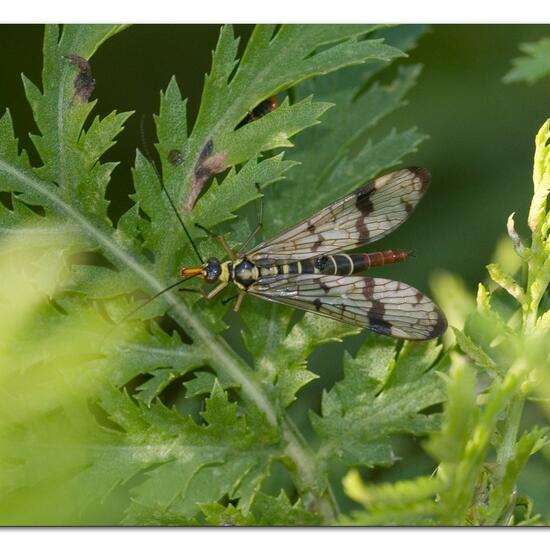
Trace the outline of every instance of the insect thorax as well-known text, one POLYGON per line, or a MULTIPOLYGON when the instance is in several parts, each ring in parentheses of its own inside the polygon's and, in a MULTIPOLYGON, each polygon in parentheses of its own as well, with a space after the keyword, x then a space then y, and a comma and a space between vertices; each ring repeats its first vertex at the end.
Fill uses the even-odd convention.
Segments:
POLYGON ((256 265, 246 258, 244 258, 234 262, 232 266, 232 276, 233 280, 237 286, 245 290, 251 285, 258 280, 260 274, 256 265))

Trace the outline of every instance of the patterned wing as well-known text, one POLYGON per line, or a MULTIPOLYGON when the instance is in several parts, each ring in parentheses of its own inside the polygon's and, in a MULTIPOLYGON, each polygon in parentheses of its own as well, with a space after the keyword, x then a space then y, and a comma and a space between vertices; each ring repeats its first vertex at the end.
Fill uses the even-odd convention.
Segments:
POLYGON ((249 288, 249 292, 267 300, 291 306, 325 316, 346 323, 363 327, 381 334, 414 340, 425 340, 438 337, 445 331, 447 324, 444 316, 432 301, 416 289, 404 283, 387 279, 349 276, 315 275, 277 276, 263 278, 249 288))
POLYGON ((266 258, 273 260, 297 260, 336 252, 369 243, 380 239, 403 223, 414 209, 423 195, 430 181, 430 173, 422 168, 412 167, 393 172, 375 179, 352 193, 328 206, 321 211, 274 238, 257 246, 246 254, 249 259, 256 261, 266 258))

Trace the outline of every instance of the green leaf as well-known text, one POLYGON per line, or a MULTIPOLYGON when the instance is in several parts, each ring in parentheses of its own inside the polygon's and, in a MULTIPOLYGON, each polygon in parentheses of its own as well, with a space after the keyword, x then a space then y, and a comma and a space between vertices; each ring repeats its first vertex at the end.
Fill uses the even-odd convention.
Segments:
MULTIPOLYGON (((435 301, 443 311, 451 328, 462 330, 468 316, 474 312, 476 307, 475 300, 465 283, 460 277, 445 271, 439 271, 430 277, 430 285, 435 301)), ((449 329, 444 335, 443 340, 446 344, 454 343, 454 333, 449 329)))
POLYGON ((198 223, 205 224, 211 227, 226 221, 236 218, 235 212, 244 205, 259 197, 257 185, 262 189, 273 183, 282 179, 284 174, 297 163, 290 161, 284 161, 282 154, 260 162, 251 159, 237 172, 232 168, 220 186, 209 189, 198 203, 195 209, 195 218, 198 223))
POLYGON ((247 124, 232 134, 228 134, 216 142, 216 148, 223 152, 225 166, 232 166, 240 163, 250 158, 254 158, 262 152, 277 148, 293 146, 289 138, 308 127, 318 124, 321 117, 331 105, 329 103, 313 102, 311 97, 291 105, 286 100, 273 112, 257 121, 253 125, 247 124))
POLYGON ((369 485, 364 485, 361 481, 359 474, 355 471, 350 471, 346 476, 343 481, 346 492, 350 497, 359 502, 367 508, 371 508, 375 510, 379 508, 385 509, 394 506, 404 507, 412 504, 417 501, 421 500, 434 496, 437 492, 439 485, 439 480, 434 477, 425 477, 417 478, 413 481, 407 480, 391 484, 369 485))
POLYGON ((476 364, 487 371, 492 376, 497 376, 502 373, 498 372, 497 364, 495 362, 481 347, 476 345, 470 338, 461 331, 457 329, 454 329, 457 344, 462 351, 473 359, 476 364))
POLYGON ((282 526, 300 526, 319 525, 321 519, 315 514, 307 512, 300 501, 292 505, 285 493, 282 490, 276 498, 259 492, 254 499, 249 513, 245 515, 231 504, 225 508, 217 503, 201 506, 202 510, 205 514, 207 524, 225 526, 255 526, 259 525, 282 526))
POLYGON ((312 77, 327 74, 347 66, 361 64, 368 60, 391 60, 402 55, 401 51, 385 44, 381 39, 367 40, 360 38, 376 29, 365 25, 283 25, 277 29, 275 25, 259 25, 251 36, 240 62, 236 60, 237 44, 230 26, 223 27, 213 58, 212 70, 206 81, 199 112, 193 133, 189 139, 181 174, 184 185, 177 195, 177 203, 191 210, 211 175, 242 161, 245 154, 252 155, 271 148, 287 144, 287 139, 300 128, 310 125, 328 106, 304 101, 293 106, 283 105, 280 115, 276 112, 254 124, 260 140, 255 145, 251 128, 234 129, 248 112, 265 99, 312 77))
POLYGON ((368 512, 354 512, 350 518, 342 518, 342 524, 347 525, 428 525, 435 524, 437 509, 435 498, 439 485, 439 480, 434 477, 419 477, 415 479, 383 484, 364 484, 356 471, 350 471, 343 480, 344 488, 348 496, 365 507, 368 512))
POLYGON ((331 342, 341 342, 343 337, 359 333, 360 329, 321 317, 309 314, 305 314, 302 320, 290 327, 292 309, 271 304, 267 305, 261 304, 253 308, 243 308, 242 317, 249 330, 243 333, 244 342, 252 354, 265 383, 276 384, 277 400, 283 407, 287 407, 295 400, 297 392, 309 382, 318 377, 307 369, 307 358, 319 345, 331 342))
MULTIPOLYGON (((194 378, 188 382, 184 382, 184 386, 186 387, 186 397, 194 397, 198 395, 207 394, 211 392, 213 387, 216 382, 216 377, 212 373, 201 371, 194 373, 194 378)), ((220 385, 225 389, 232 387, 235 387, 233 383, 229 381, 223 383, 220 381, 220 385)))
MULTIPOLYGON (((247 477, 255 476, 258 481, 267 475, 270 461, 268 447, 276 454, 277 447, 273 435, 256 433, 254 439, 247 425, 247 417, 237 414, 237 405, 228 401, 220 386, 216 384, 203 414, 207 424, 200 425, 158 404, 153 404, 150 409, 139 409, 126 397, 115 391, 104 395, 101 404, 111 419, 124 429, 120 431, 88 425, 84 446, 77 432, 68 424, 64 442, 58 440, 58 450, 66 457, 71 437, 78 441, 81 457, 73 466, 80 466, 81 471, 65 480, 65 490, 74 495, 73 505, 78 511, 100 498, 104 498, 121 483, 125 482, 141 471, 147 472, 145 478, 132 491, 132 503, 126 512, 125 522, 131 524, 154 523, 156 515, 165 513, 179 515, 190 521, 199 513, 198 503, 214 501, 226 494, 232 498, 239 497, 244 510, 255 494, 245 482, 247 477), (212 483, 213 478, 219 479, 220 483, 212 483)), ((12 455, 23 461, 26 456, 12 449, 12 455)), ((16 475, 22 469, 16 466, 11 474, 16 475)), ((31 444, 23 450, 33 453, 31 444)), ((52 433, 43 433, 45 438, 52 433)))
MULTIPOLYGON (((448 399, 445 405, 444 419, 440 433, 433 436, 428 446, 429 450, 441 460, 451 465, 459 461, 467 444, 477 418, 476 399, 476 383, 475 374, 471 368, 459 362, 455 362, 450 369, 448 384, 448 399)), ((452 470, 447 469, 441 470, 438 470, 443 480, 452 479, 452 470)))
POLYGON ((392 450, 390 438, 393 434, 402 433, 425 434, 436 430, 439 424, 439 415, 424 413, 426 409, 445 400, 444 383, 438 371, 443 365, 433 368, 441 349, 432 342, 419 344, 407 342, 396 355, 395 343, 387 337, 372 337, 365 342, 355 358, 347 355, 344 361, 344 378, 323 396, 321 417, 311 413, 312 424, 321 438, 320 454, 324 459, 341 461, 348 465, 358 465, 373 466, 378 464, 391 465, 397 458, 392 450))
POLYGON ((502 270, 498 264, 488 264, 487 269, 490 276, 494 282, 503 288, 521 304, 525 299, 524 291, 516 281, 508 274, 502 271, 502 270))
POLYGON ((526 55, 516 58, 512 61, 513 67, 505 76, 503 80, 507 83, 520 81, 524 81, 531 84, 550 74, 550 63, 549 59, 550 53, 550 38, 543 38, 536 42, 526 43, 520 45, 520 50, 526 55))
MULTIPOLYGON (((357 472, 351 471, 343 481, 347 495, 361 504, 366 510, 354 510, 339 521, 346 525, 528 525, 540 522, 531 499, 518 493, 519 480, 529 457, 547 444, 547 428, 533 428, 520 432, 531 415, 523 415, 524 401, 528 399, 543 406, 548 404, 543 394, 548 368, 547 314, 541 306, 547 305, 543 298, 550 282, 550 264, 548 260, 548 223, 547 202, 549 187, 548 121, 537 134, 534 168, 534 191, 528 221, 533 236, 529 248, 522 243, 514 227, 512 216, 508 218, 508 233, 512 241, 498 247, 494 263, 487 267, 491 278, 519 302, 514 308, 498 288, 492 293, 483 283, 478 286, 476 311, 464 286, 451 275, 440 276, 436 281, 437 293, 464 331, 454 328, 457 346, 449 355, 452 365, 447 380, 447 396, 440 430, 432 433, 426 448, 437 463, 437 469, 431 477, 420 476, 406 481, 400 479, 392 483, 363 483, 357 472), (506 273, 518 272, 522 275, 522 286, 506 273), (477 377, 472 366, 482 369, 482 375, 477 377), (530 397, 533 390, 542 397, 530 397)), ((340 429, 346 436, 341 448, 352 439, 341 424, 340 429)), ((367 381, 355 385, 361 388, 370 387, 367 381)), ((353 402, 349 394, 342 401, 349 404, 353 402)), ((334 410, 338 411, 339 401, 335 399, 334 410)), ((372 406, 363 416, 372 415, 372 406)), ((338 384, 331 392, 337 395, 338 384)))

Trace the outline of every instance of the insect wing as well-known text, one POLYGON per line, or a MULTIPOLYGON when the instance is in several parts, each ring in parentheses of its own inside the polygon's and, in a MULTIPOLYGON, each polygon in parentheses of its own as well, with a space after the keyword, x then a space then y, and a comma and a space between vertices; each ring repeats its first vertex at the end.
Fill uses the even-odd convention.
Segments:
POLYGON ((446 320, 435 304, 418 290, 402 282, 379 278, 348 276, 333 276, 313 274, 288 277, 278 276, 263 278, 249 288, 249 292, 267 300, 287 305, 322 315, 346 323, 366 328, 375 332, 390 336, 415 340, 425 340, 435 338, 442 334, 447 326, 446 320))
POLYGON ((274 260, 297 260, 332 253, 376 241, 397 228, 412 212, 425 192, 430 180, 430 173, 422 168, 412 167, 393 172, 375 179, 345 197, 340 199, 287 231, 268 241, 260 244, 246 254, 253 261, 265 259, 274 260))

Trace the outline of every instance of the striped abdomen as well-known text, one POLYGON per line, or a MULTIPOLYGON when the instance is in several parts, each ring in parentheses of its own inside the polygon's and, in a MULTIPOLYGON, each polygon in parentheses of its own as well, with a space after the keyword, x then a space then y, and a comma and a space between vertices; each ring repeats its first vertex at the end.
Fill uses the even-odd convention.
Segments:
POLYGON ((388 251, 360 254, 339 254, 322 256, 314 260, 315 267, 318 271, 317 272, 328 275, 349 275, 383 265, 402 262, 407 258, 410 252, 403 250, 386 250, 388 251))
POLYGON ((349 275, 383 265, 402 262, 407 258, 410 252, 403 250, 386 250, 388 251, 360 254, 342 254, 328 255, 267 267, 262 267, 260 272, 261 276, 288 274, 288 275, 305 274, 349 275))

